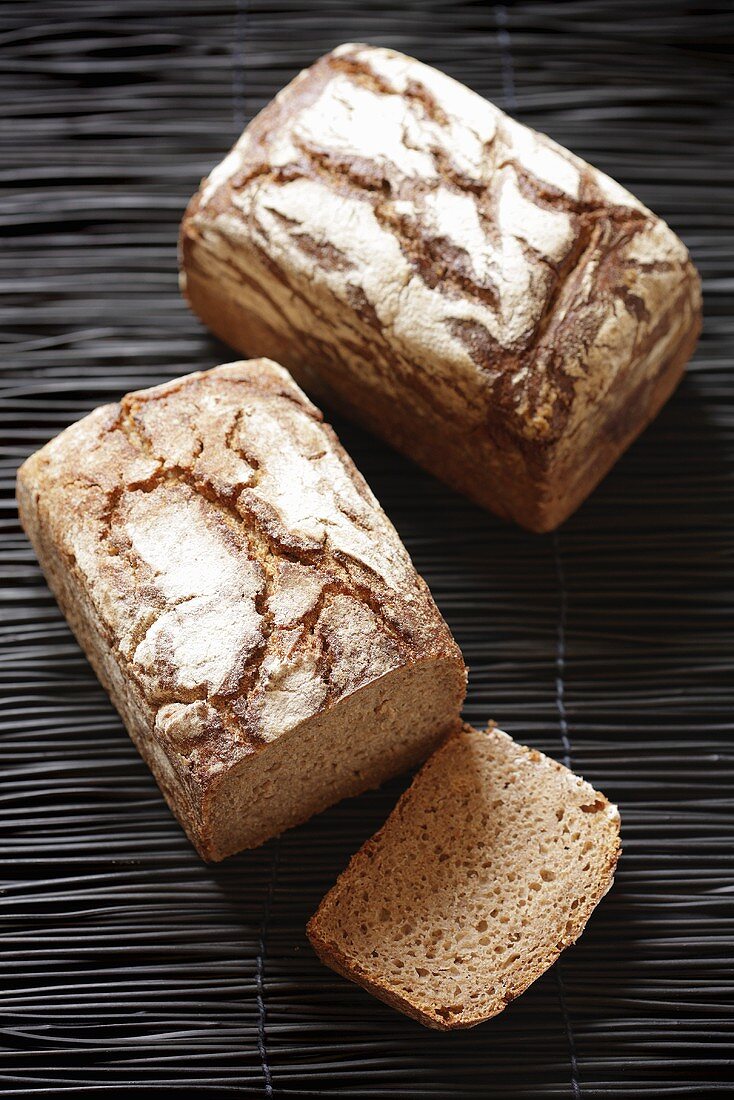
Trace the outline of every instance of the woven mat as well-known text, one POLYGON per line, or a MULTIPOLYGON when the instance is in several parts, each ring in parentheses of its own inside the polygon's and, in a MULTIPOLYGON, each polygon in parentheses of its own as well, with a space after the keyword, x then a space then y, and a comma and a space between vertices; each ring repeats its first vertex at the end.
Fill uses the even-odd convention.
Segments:
POLYGON ((217 4, 185 0, 4 4, 0 9, 2 112, 2 339, 8 346, 0 410, 4 603, 0 625, 2 774, 0 855, 3 861, 0 1086, 6 1095, 206 1095, 400 1097, 656 1097, 729 1092, 731 1086, 734 640, 734 279, 732 4, 588 0, 520 4, 277 0, 217 4), (371 438, 339 420, 336 427, 401 533, 464 651, 472 672, 465 716, 477 724, 493 716, 514 736, 570 763, 622 806, 625 850, 616 884, 579 945, 500 1018, 474 1031, 441 1036, 423 1030, 322 968, 306 943, 304 923, 351 853, 382 822, 406 780, 347 803, 263 848, 212 868, 202 864, 184 838, 59 613, 17 523, 12 492, 16 464, 68 423, 126 391, 232 358, 188 314, 177 292, 176 226, 188 196, 250 118, 299 68, 341 41, 357 39, 400 48, 448 71, 622 180, 683 234, 705 278, 706 328, 686 381, 659 419, 556 538, 526 535, 477 510, 371 438))

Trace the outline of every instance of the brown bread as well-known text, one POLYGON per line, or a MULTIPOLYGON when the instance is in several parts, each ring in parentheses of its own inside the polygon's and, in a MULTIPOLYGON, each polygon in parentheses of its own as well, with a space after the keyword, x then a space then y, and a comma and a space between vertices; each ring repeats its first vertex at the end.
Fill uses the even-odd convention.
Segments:
POLYGON ((684 246, 667 225, 618 184, 549 139, 528 129, 447 76, 391 50, 348 44, 321 59, 295 79, 248 127, 233 150, 209 176, 189 206, 181 230, 182 285, 192 307, 215 332, 241 352, 276 356, 309 392, 343 410, 480 504, 537 531, 553 529, 576 508, 671 394, 696 343, 700 325, 700 281, 684 246))
POLYGON ((203 857, 214 860, 256 845, 346 796, 355 794, 422 760, 456 724, 466 686, 463 660, 423 581, 419 578, 400 539, 334 434, 283 368, 267 360, 231 364, 125 397, 120 404, 102 407, 60 435, 22 465, 18 480, 20 516, 59 604, 174 812, 203 857))
POLYGON ((619 815, 614 805, 567 769, 538 752, 519 745, 498 729, 481 732, 466 726, 429 758, 380 831, 355 855, 310 922, 307 930, 314 948, 326 964, 396 1008, 433 1029, 469 1028, 499 1013, 555 962, 562 950, 577 940, 596 905, 610 888, 619 854, 619 815))

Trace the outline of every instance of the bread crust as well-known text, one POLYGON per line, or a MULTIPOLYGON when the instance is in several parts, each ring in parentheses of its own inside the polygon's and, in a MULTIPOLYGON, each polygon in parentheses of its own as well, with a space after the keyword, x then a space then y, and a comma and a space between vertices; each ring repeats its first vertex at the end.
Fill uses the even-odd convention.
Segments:
POLYGON ((581 784, 587 797, 595 802, 594 811, 604 818, 608 828, 603 848, 597 855, 594 886, 573 910, 561 940, 552 945, 543 959, 490 1006, 480 1011, 464 1010, 457 1014, 441 1015, 434 1001, 420 998, 416 993, 408 998, 385 982, 353 955, 348 955, 330 934, 329 923, 334 904, 341 894, 348 893, 359 875, 367 870, 391 835, 400 829, 402 821, 409 829, 420 790, 431 784, 433 773, 442 773, 445 762, 463 740, 487 737, 503 745, 510 744, 515 755, 535 764, 540 764, 566 779, 577 781, 563 765, 530 748, 515 744, 507 735, 491 726, 484 735, 465 724, 445 741, 423 766, 411 785, 403 794, 383 826, 353 857, 308 924, 307 933, 314 950, 325 964, 347 979, 360 985, 380 1000, 430 1028, 445 1031, 473 1027, 498 1014, 555 963, 562 952, 576 941, 583 931, 593 911, 612 886, 616 867, 621 854, 618 813, 605 797, 587 784, 581 784))
MULTIPOLYGON (((288 734, 296 754, 299 738, 310 723, 400 671, 437 660, 453 669, 447 705, 457 721, 466 675, 459 651, 393 527, 332 431, 282 367, 267 360, 227 365, 125 397, 120 404, 103 407, 62 433, 20 467, 17 493, 21 520, 59 604, 177 817, 204 858, 220 858, 227 845, 212 830, 213 805, 227 781, 269 756, 280 738, 288 734)), ((266 821, 259 826, 258 843, 269 836, 266 821)), ((310 816, 308 802, 292 814, 310 816)))
POLYGON ((672 393, 700 331, 700 282, 684 247, 672 231, 623 188, 550 140, 534 133, 454 81, 394 51, 349 44, 325 56, 291 83, 253 122, 192 200, 181 227, 182 287, 193 309, 222 338, 250 355, 271 349, 306 388, 349 414, 479 503, 534 530, 549 530, 569 515, 672 393))

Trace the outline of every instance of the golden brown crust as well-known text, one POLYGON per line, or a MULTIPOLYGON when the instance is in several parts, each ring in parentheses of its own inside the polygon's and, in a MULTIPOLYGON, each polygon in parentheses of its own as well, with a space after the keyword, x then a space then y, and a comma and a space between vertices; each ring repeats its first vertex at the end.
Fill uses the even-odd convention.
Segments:
MULTIPOLYGON (((379 999, 429 1027, 440 1030, 472 1027, 498 1014, 551 966, 565 948, 572 945, 582 933, 594 909, 611 887, 620 853, 618 813, 605 797, 574 777, 560 764, 527 747, 517 745, 502 732, 491 727, 484 735, 466 725, 446 740, 425 764, 414 781, 401 797, 384 825, 352 858, 309 922, 307 930, 310 942, 323 962, 344 977, 362 986, 379 999), (371 882, 374 896, 380 892, 371 868, 378 865, 381 852, 401 833, 410 831, 416 820, 425 791, 435 785, 437 801, 434 811, 437 831, 448 824, 445 815, 451 811, 445 806, 438 808, 438 794, 454 766, 452 757, 456 756, 455 771, 464 765, 458 751, 464 742, 487 737, 501 747, 495 765, 498 775, 514 781, 505 771, 503 759, 509 744, 516 761, 522 759, 556 774, 569 789, 594 802, 585 808, 605 824, 604 832, 600 833, 598 850, 594 852, 595 870, 592 887, 575 901, 561 935, 530 967, 521 969, 515 980, 503 988, 496 998, 474 1009, 446 1010, 433 990, 423 987, 405 995, 387 976, 379 977, 380 963, 361 958, 356 948, 347 951, 334 927, 333 916, 341 898, 351 898, 371 882)), ((360 911, 360 920, 370 922, 374 900, 360 911)), ((419 923, 423 916, 416 897, 411 915, 419 923)), ((421 838, 427 852, 435 838, 429 832, 421 838)))
POLYGON ((280 737, 394 671, 436 657, 464 666, 453 640, 392 526, 330 428, 281 367, 264 360, 225 366, 125 397, 120 404, 98 409, 31 457, 18 472, 20 517, 62 608, 172 806, 205 855, 212 846, 203 823, 211 797, 227 776, 280 737))
POLYGON ((441 74, 392 51, 347 45, 319 60, 262 112, 193 199, 181 229, 182 285, 193 309, 221 336, 248 354, 272 348, 302 383, 352 415, 482 504, 535 529, 548 529, 571 511, 660 406, 635 402, 639 388, 670 392, 700 328, 700 283, 684 247, 667 226, 618 185, 543 136, 531 132, 441 74), (595 473, 569 479, 569 472, 596 451, 595 473), (628 423, 623 438, 614 428, 622 416, 628 423))

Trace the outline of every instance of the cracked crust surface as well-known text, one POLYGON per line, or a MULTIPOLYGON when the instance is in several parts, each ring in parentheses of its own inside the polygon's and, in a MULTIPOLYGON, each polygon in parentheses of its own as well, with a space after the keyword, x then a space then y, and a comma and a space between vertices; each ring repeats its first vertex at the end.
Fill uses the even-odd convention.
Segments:
POLYGON ((347 44, 326 56, 296 78, 252 123, 193 199, 182 226, 182 285, 193 307, 219 334, 241 349, 272 349, 306 386, 343 408, 467 493, 501 512, 546 525, 595 481, 654 413, 674 384, 695 342, 700 322, 700 286, 684 246, 669 228, 616 182, 442 74, 394 51, 347 44), (427 445, 438 430, 446 447, 427 445))
POLYGON ((463 663, 448 630, 395 531, 333 433, 283 368, 267 360, 231 364, 125 397, 120 404, 102 407, 49 443, 23 466, 18 477, 21 517, 64 610, 130 727, 139 724, 151 754, 186 782, 188 804, 205 796, 211 784, 256 753, 389 674, 420 662, 446 659, 463 673, 463 663), (101 659, 90 626, 105 644, 101 659), (118 669, 125 683, 116 687, 118 669))
POLYGON ((561 952, 579 937, 596 905, 610 889, 620 852, 618 811, 605 797, 563 766, 494 728, 482 733, 465 725, 429 759, 379 832, 355 855, 308 925, 309 940, 325 964, 426 1026, 442 1030, 471 1027, 499 1013, 555 962, 561 952))

